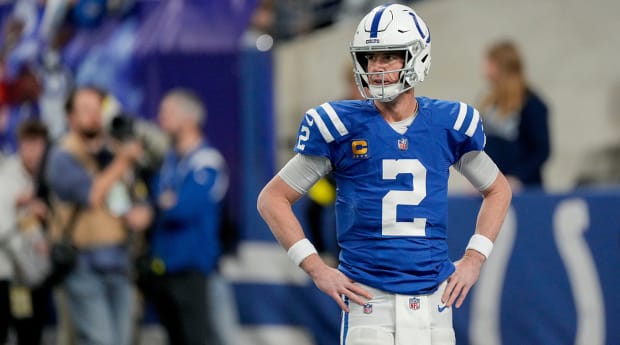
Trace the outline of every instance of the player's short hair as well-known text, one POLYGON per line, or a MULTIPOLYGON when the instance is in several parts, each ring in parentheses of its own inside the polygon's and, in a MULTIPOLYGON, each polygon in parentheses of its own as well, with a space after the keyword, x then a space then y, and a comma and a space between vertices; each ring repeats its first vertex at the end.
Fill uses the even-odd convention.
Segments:
POLYGON ((48 140, 48 131, 45 125, 41 121, 34 119, 27 119, 20 124, 18 131, 18 138, 21 142, 21 140, 37 139, 48 140))
POLYGON ((183 88, 175 88, 170 91, 165 95, 165 99, 169 99, 171 98, 177 101, 179 106, 184 113, 194 118, 199 125, 203 125, 206 121, 207 112, 204 103, 198 95, 198 94, 191 90, 183 88))
POLYGON ((64 105, 65 114, 68 116, 72 113, 74 109, 75 101, 77 94, 82 91, 89 91, 93 92, 99 96, 102 102, 105 98, 107 93, 102 89, 98 87, 94 86, 83 86, 72 89, 67 98, 64 105))

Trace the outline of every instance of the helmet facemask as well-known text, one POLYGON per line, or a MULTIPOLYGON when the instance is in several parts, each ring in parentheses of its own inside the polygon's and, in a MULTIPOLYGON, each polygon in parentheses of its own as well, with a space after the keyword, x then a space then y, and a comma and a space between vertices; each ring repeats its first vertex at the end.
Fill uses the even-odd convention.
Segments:
POLYGON ((355 80, 361 95, 367 99, 374 100, 381 102, 390 102, 403 93, 411 89, 421 83, 428 72, 428 68, 424 71, 416 71, 415 66, 425 66, 426 59, 430 59, 430 49, 426 48, 422 42, 414 41, 413 43, 398 47, 386 47, 383 49, 358 49, 351 47, 351 53, 354 65, 354 74, 355 80), (404 66, 399 69, 380 72, 368 72, 367 66, 368 66, 365 56, 377 52, 389 52, 387 53, 401 52, 405 52, 404 62, 404 66), (385 75, 391 73, 399 73, 399 79, 396 83, 385 84, 385 75), (371 85, 370 80, 370 76, 381 75, 382 81, 380 85, 371 85), (415 62, 419 59, 423 60, 421 64, 415 62))

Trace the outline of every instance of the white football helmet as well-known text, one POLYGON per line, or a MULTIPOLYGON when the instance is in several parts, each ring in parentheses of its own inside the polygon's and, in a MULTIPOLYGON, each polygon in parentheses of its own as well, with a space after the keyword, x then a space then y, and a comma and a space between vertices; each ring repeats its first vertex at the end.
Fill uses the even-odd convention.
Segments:
POLYGON ((362 19, 357 28, 350 46, 350 51, 353 59, 355 79, 361 94, 366 98, 389 103, 402 93, 420 84, 429 73, 431 62, 431 35, 428 27, 422 19, 408 6, 397 4, 386 4, 375 8, 362 19), (405 52, 405 61, 402 69, 371 73, 367 69, 367 62, 365 57, 368 53, 377 51, 392 52, 405 52), (397 83, 385 84, 385 74, 400 72, 400 78, 397 83), (369 85, 369 75, 381 75, 383 80, 382 85, 369 85))

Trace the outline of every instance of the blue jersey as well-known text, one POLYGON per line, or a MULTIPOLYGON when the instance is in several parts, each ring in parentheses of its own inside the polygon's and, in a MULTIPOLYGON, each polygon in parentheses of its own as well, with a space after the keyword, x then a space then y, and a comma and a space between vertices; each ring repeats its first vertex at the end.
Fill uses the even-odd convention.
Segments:
POLYGON ((375 288, 398 294, 425 294, 434 292, 440 283, 449 277, 454 270, 454 266, 447 256, 447 187, 450 167, 466 153, 475 150, 483 150, 485 139, 478 111, 464 103, 443 101, 420 97, 418 115, 404 134, 399 134, 383 118, 372 101, 345 101, 326 103, 307 112, 301 124, 295 151, 302 154, 327 157, 331 162, 337 185, 336 209, 338 241, 341 250, 339 269, 351 279, 375 288))
POLYGON ((218 151, 206 142, 182 157, 173 150, 167 153, 159 173, 154 182, 154 199, 158 211, 152 234, 152 254, 163 261, 167 273, 172 273, 191 270, 199 271, 207 275, 215 271, 220 254, 219 237, 220 215, 220 205, 228 186, 225 161, 218 151), (172 195, 175 202, 171 205, 162 205, 161 198, 164 193, 172 195))

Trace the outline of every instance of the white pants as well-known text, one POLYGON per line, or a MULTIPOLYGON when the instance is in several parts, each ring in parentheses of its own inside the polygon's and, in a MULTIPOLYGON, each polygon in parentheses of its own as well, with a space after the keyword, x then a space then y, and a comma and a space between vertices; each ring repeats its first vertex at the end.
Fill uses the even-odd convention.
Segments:
POLYGON ((452 345, 456 343, 452 322, 452 309, 444 306, 441 301, 441 297, 446 287, 445 281, 434 294, 411 296, 394 294, 361 285, 371 293, 373 297, 365 306, 350 302, 345 297, 345 302, 349 305, 350 313, 343 313, 341 332, 341 345, 452 345))

